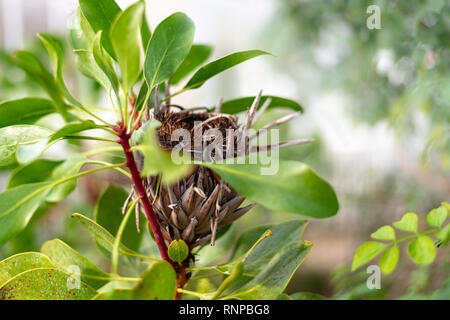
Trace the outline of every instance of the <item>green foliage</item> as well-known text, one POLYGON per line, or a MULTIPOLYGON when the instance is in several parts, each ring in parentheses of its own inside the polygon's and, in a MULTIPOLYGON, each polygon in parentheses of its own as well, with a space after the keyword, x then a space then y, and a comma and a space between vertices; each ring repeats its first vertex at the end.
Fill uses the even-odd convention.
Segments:
POLYGON ((194 23, 183 13, 179 12, 173 14, 160 23, 155 30, 148 46, 144 67, 144 74, 150 92, 157 85, 170 78, 188 55, 192 45, 194 34, 194 23))
MULTIPOLYGON (((251 105, 255 98, 254 96, 252 97, 247 97, 239 98, 227 101, 222 104, 222 111, 227 113, 234 114, 244 111, 251 105)), ((270 105, 269 103, 268 108, 281 107, 285 107, 302 112, 303 112, 303 107, 296 102, 292 100, 274 96, 261 96, 260 102, 262 106, 267 99, 271 99, 270 105)))
POLYGON ((185 86, 184 89, 195 89, 200 87, 208 80, 218 74, 230 68, 243 62, 258 56, 268 54, 267 52, 259 50, 247 50, 249 51, 244 51, 233 53, 224 57, 207 64, 199 69, 190 79, 185 86))
POLYGON ((99 30, 103 31, 101 41, 103 46, 108 53, 113 57, 115 57, 111 38, 108 32, 117 14, 121 11, 119 7, 114 0, 79 0, 80 7, 83 14, 86 18, 92 29, 96 34, 99 30))
POLYGON ((133 86, 137 80, 140 72, 140 63, 141 59, 140 54, 140 29, 144 12, 144 2, 139 1, 122 12, 117 16, 111 26, 110 35, 112 45, 120 67, 123 85, 126 92, 130 92, 133 86))
MULTIPOLYGON (((38 210, 43 216, 48 205, 62 202, 77 186, 77 178, 100 171, 114 169, 130 180, 123 185, 133 184, 131 194, 113 183, 108 185, 97 201, 93 219, 77 213, 71 215, 86 230, 101 253, 110 259, 111 267, 104 270, 74 248, 70 238, 54 239, 44 243, 40 252, 25 252, 0 261, 0 299, 93 299, 104 300, 127 299, 172 299, 183 292, 185 284, 177 285, 182 271, 188 281, 192 272, 202 279, 204 270, 225 276, 222 282, 209 286, 211 293, 184 292, 206 299, 275 299, 282 295, 291 278, 311 250, 312 244, 301 238, 307 222, 298 220, 251 230, 241 235, 233 247, 238 231, 232 224, 217 231, 215 247, 203 245, 198 248, 180 235, 168 246, 157 234, 163 225, 151 226, 155 232, 152 239, 142 232, 141 209, 145 209, 145 217, 166 223, 164 213, 150 211, 148 202, 158 200, 156 194, 152 200, 143 190, 148 186, 147 176, 160 176, 158 183, 173 184, 190 173, 194 165, 175 163, 171 154, 161 149, 156 134, 159 122, 142 118, 154 107, 187 90, 199 88, 209 79, 243 62, 268 53, 260 50, 239 51, 206 64, 213 48, 205 44, 193 44, 195 24, 183 12, 174 13, 161 22, 152 33, 145 17, 145 1, 139 1, 123 10, 112 0, 80 0, 76 20, 69 30, 69 41, 75 54, 77 71, 94 80, 93 85, 104 88, 111 104, 108 109, 91 104, 79 90, 74 91, 84 99, 74 97, 65 84, 63 73, 67 64, 64 41, 48 34, 39 33, 38 38, 47 53, 46 57, 25 50, 16 52, 8 61, 9 66, 18 67, 46 93, 49 99, 30 97, 0 102, 0 168, 14 167, 6 189, 0 193, 0 246, 16 237, 26 228, 34 228, 29 223, 38 210), (43 157, 56 143, 71 141, 66 157, 60 160, 43 157), (82 140, 92 140, 99 144, 98 149, 85 150, 82 140), (170 95, 169 85, 181 83, 192 74, 179 91, 170 95), (97 115, 98 110, 109 112, 117 119, 112 123, 103 115, 97 115), (70 289, 68 284, 79 276, 81 289, 70 289), (115 164, 105 161, 110 152, 119 150, 121 155, 114 154, 115 164), (155 258, 152 251, 157 247, 165 261, 155 258), (130 223, 131 216, 136 211, 137 224, 130 223), (228 263, 222 259, 228 253, 232 254, 228 263), (74 274, 72 266, 78 266, 79 273, 74 274), (87 164, 99 167, 83 169, 87 164), (86 131, 95 132, 93 136, 85 135, 86 131), (134 88, 141 88, 136 98, 134 88), (143 48, 146 58, 140 56, 143 48)), ((332 188, 304 163, 281 160, 278 174, 269 176, 262 174, 263 165, 204 163, 198 164, 211 168, 240 194, 272 210, 289 212, 317 218, 334 216, 338 209, 338 201, 332 188)), ((222 111, 233 114, 244 111, 255 97, 245 97, 224 102, 222 111)), ((286 107, 299 111, 304 111, 298 102, 275 96, 263 96, 261 103, 270 98, 269 108, 286 107)), ((416 260, 428 261, 429 257, 420 253, 427 242, 421 239, 410 247, 416 260)), ((429 215, 429 223, 436 226, 443 224, 442 210, 429 215)), ((439 236, 444 244, 449 235, 443 227, 439 236)))
POLYGON ((106 284, 109 277, 107 273, 102 270, 85 257, 76 251, 58 238, 45 242, 41 249, 42 254, 48 257, 54 265, 67 272, 70 273, 70 266, 77 266, 80 270, 81 281, 91 286, 92 288, 97 289, 106 284))
POLYGON ((50 100, 41 98, 25 98, 21 99, 5 101, 0 103, 0 128, 1 128, 18 124, 34 124, 38 120, 43 117, 56 111, 54 105, 50 100))
POLYGON ((216 172, 231 185, 241 194, 254 201, 270 209, 280 211, 290 212, 317 218, 324 218, 332 216, 336 214, 338 210, 338 202, 335 193, 328 183, 323 180, 305 164, 300 162, 280 160, 277 174, 264 175, 264 166, 259 163, 255 164, 238 164, 240 163, 226 164, 216 163, 203 165, 212 168, 216 172))
POLYGON ((10 257, 0 262, 0 287, 7 281, 12 278, 21 273, 31 269, 42 268, 51 268, 55 266, 52 263, 49 258, 42 254, 34 252, 25 252, 10 257))
POLYGON ((436 254, 436 246, 445 245, 448 243, 449 234, 448 236, 449 223, 444 228, 442 226, 448 216, 448 208, 444 205, 430 211, 426 218, 427 224, 436 228, 418 232, 418 215, 411 212, 404 214, 400 220, 392 223, 395 228, 402 231, 413 234, 401 238, 397 238, 394 229, 388 225, 380 227, 377 231, 371 234, 372 239, 387 241, 387 243, 377 242, 372 241, 363 243, 356 251, 353 258, 352 271, 367 263, 383 252, 380 258, 379 265, 382 271, 387 274, 391 273, 395 268, 399 259, 399 249, 398 244, 402 242, 409 241, 407 249, 409 255, 413 262, 419 265, 427 265, 434 261, 436 254), (435 243, 429 235, 433 235, 438 239, 435 243))
POLYGON ((9 280, 0 287, 0 298, 3 300, 58 300, 84 300, 92 298, 95 294, 95 290, 83 283, 80 283, 80 289, 68 289, 67 283, 71 280, 70 275, 54 268, 36 268, 21 273, 9 280))
POLYGON ((169 300, 174 298, 176 287, 176 275, 174 270, 170 264, 164 261, 154 263, 142 276, 142 279, 133 290, 131 294, 133 300, 169 300))
POLYGON ((25 184, 12 188, 0 193, 0 245, 3 245, 7 241, 16 235, 25 228, 28 223, 39 206, 44 200, 50 190, 49 183, 43 182, 35 183, 25 184))
POLYGON ((193 44, 188 55, 181 64, 178 68, 173 74, 170 79, 170 83, 174 85, 180 82, 184 78, 186 77, 205 62, 210 56, 212 52, 213 48, 208 45, 199 45, 193 44))
POLYGON ((34 145, 49 137, 53 132, 49 129, 33 125, 15 125, 1 128, 0 129, 0 166, 5 166, 14 163, 20 156, 19 154, 21 146, 30 145, 34 145))
MULTIPOLYGON (((100 246, 109 252, 112 252, 114 247, 114 237, 104 228, 98 224, 94 221, 80 214, 75 213, 71 216, 81 223, 81 224, 86 230, 95 242, 100 246)), ((120 243, 119 248, 119 254, 123 255, 134 256, 139 256, 139 254, 120 243)))

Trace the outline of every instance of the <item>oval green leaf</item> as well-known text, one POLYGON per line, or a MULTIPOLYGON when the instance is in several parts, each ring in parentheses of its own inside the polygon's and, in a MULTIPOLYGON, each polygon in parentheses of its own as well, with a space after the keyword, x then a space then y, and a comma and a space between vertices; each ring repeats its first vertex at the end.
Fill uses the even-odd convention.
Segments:
POLYGON ((441 206, 439 207, 431 210, 428 214, 426 218, 427 223, 431 226, 436 227, 441 227, 442 225, 445 221, 448 215, 448 211, 446 207, 445 206, 441 206))
POLYGON ((50 268, 54 267, 54 266, 48 257, 40 253, 36 252, 27 252, 14 255, 0 262, 0 287, 8 280, 19 274, 28 270, 39 268, 50 268))
POLYGON ((380 227, 378 230, 373 233, 372 233, 370 237, 377 240, 385 240, 389 241, 394 240, 396 239, 395 235, 395 231, 391 226, 387 225, 380 227))
POLYGON ((399 249, 397 245, 395 245, 390 248, 384 251, 380 258, 380 263, 379 261, 380 268, 382 272, 388 274, 392 272, 395 268, 397 264, 399 257, 399 249))
POLYGON ((49 129, 38 126, 32 125, 14 125, 9 127, 0 128, 0 166, 8 165, 14 163, 16 159, 16 153, 20 145, 29 145, 37 143, 50 136, 53 132, 49 129))
POLYGON ((42 253, 49 257, 55 266, 66 272, 70 272, 70 268, 73 266, 77 266, 80 270, 80 279, 85 283, 96 289, 100 288, 108 282, 109 275, 84 256, 79 253, 62 241, 58 239, 54 239, 44 243, 41 249, 42 253))
POLYGON ((156 27, 147 49, 144 67, 144 75, 150 91, 158 84, 170 78, 187 56, 191 48, 194 35, 194 24, 190 18, 183 13, 178 12, 173 14, 164 20, 156 27))
POLYGON ((7 189, 10 189, 24 184, 41 182, 49 180, 52 172, 56 167, 62 163, 62 161, 56 161, 44 159, 38 159, 24 166, 19 167, 15 169, 12 173, 8 182, 7 189))
POLYGON ((39 206, 43 202, 51 187, 50 183, 46 182, 21 185, 0 193, 0 246, 24 229, 39 206))
POLYGON ((387 245, 383 243, 371 241, 362 244, 356 251, 353 258, 352 267, 352 271, 356 269, 362 265, 368 262, 377 256, 387 245))
POLYGON ((214 61, 205 65, 198 70, 191 78, 185 86, 184 89, 192 89, 201 87, 206 81, 218 74, 232 67, 255 57, 262 55, 268 54, 270 53, 260 50, 248 50, 246 51, 236 52, 214 61))
MULTIPOLYGON (((255 99, 254 95, 250 97, 246 97, 225 101, 222 105, 221 112, 231 114, 235 114, 240 112, 245 111, 249 108, 255 99)), ((296 102, 292 100, 280 97, 274 96, 262 96, 259 104, 261 107, 268 98, 272 99, 270 103, 267 108, 284 107, 288 108, 302 112, 304 111, 302 106, 296 102)))
POLYGON ((434 259, 436 254, 436 248, 433 241, 430 237, 426 236, 418 236, 418 238, 412 241, 408 245, 408 252, 410 256, 414 262, 421 265, 426 264, 432 263, 434 259))
POLYGON ((32 124, 41 118, 56 111, 54 105, 50 100, 42 98, 24 98, 22 99, 4 101, 0 103, 0 128, 20 124, 32 124))
POLYGON ((199 45, 193 44, 190 51, 186 58, 171 77, 169 82, 173 85, 178 83, 196 69, 207 60, 210 56, 212 52, 212 46, 206 45, 199 45))
POLYGON ((142 276, 141 280, 133 290, 132 297, 135 300, 173 300, 176 288, 176 275, 172 266, 166 261, 155 262, 142 276))
POLYGON ((23 272, 12 278, 0 287, 0 299, 3 300, 88 300, 95 296, 96 291, 84 283, 80 282, 80 288, 69 289, 68 285, 72 280, 70 275, 54 268, 39 268, 23 272))
POLYGON ((240 164, 238 160, 234 164, 206 163, 200 164, 212 169, 216 172, 239 193, 269 209, 279 211, 289 212, 316 218, 324 218, 332 216, 336 214, 339 206, 336 195, 332 187, 305 164, 295 161, 291 161, 279 160, 277 172, 273 174, 267 174, 265 167, 259 164, 240 164))
MULTIPOLYGON (((81 223, 81 224, 86 230, 94 241, 96 242, 103 248, 110 252, 114 251, 113 250, 114 244, 114 237, 104 228, 98 224, 94 221, 78 213, 73 213, 72 217, 81 223)), ((123 255, 136 256, 140 256, 139 254, 128 248, 121 243, 120 242, 119 249, 119 254, 123 255)))
POLYGON ((115 58, 113 47, 109 33, 110 27, 114 20, 121 10, 120 8, 114 0, 79 0, 80 7, 83 14, 92 28, 95 33, 101 30, 103 31, 101 40, 102 44, 105 49, 111 56, 115 58))
POLYGON ((141 60, 140 49, 140 30, 144 12, 144 2, 140 1, 128 7, 125 11, 119 13, 111 25, 110 34, 111 42, 120 68, 123 86, 128 93, 130 91, 137 80, 140 73, 140 64, 141 60))
POLYGON ((410 212, 405 214, 404 214, 401 219, 401 220, 393 222, 393 226, 400 230, 413 233, 416 233, 418 229, 418 217, 416 213, 410 212))

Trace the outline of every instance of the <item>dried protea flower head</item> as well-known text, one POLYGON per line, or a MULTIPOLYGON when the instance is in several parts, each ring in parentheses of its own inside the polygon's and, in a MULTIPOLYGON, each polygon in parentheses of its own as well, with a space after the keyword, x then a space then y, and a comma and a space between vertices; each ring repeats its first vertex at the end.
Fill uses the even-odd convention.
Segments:
MULTIPOLYGON (((245 199, 211 169, 201 166, 195 166, 190 175, 170 185, 162 185, 158 176, 151 176, 146 178, 146 185, 148 196, 153 202, 153 207, 159 219, 159 223, 162 234, 169 243, 175 240, 183 239, 190 249, 210 241, 213 246, 218 229, 228 225, 249 211, 255 204, 240 207, 245 199)), ((239 125, 237 116, 221 113, 221 98, 213 112, 205 108, 185 109, 179 106, 171 105, 169 101, 160 105, 157 100, 153 109, 146 118, 153 118, 161 122, 157 134, 160 146, 166 150, 171 150, 180 144, 179 140, 172 139, 174 133, 181 129, 188 133, 188 141, 180 139, 183 146, 183 152, 188 152, 194 159, 208 162, 231 158, 255 152, 313 141, 305 139, 272 145, 254 146, 250 144, 262 132, 293 119, 298 113, 291 114, 268 124, 249 137, 248 132, 252 125, 256 122, 271 103, 271 99, 266 99, 263 105, 258 109, 262 92, 259 93, 246 113, 244 124, 239 125)))

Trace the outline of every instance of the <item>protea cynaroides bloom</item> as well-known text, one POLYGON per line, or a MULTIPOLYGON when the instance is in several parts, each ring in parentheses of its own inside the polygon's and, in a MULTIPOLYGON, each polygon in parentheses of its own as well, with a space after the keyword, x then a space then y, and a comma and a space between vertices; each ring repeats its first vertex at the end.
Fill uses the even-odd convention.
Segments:
MULTIPOLYGON (((245 199, 211 169, 201 166, 195 166, 188 176, 170 185, 162 185, 159 180, 159 176, 146 177, 144 181, 148 196, 158 217, 161 231, 167 243, 181 239, 185 241, 190 250, 209 241, 213 246, 218 229, 231 223, 249 211, 256 204, 251 204, 241 207, 245 199)), ((171 151, 179 142, 172 141, 172 134, 178 129, 187 130, 190 134, 190 149, 186 150, 193 158, 203 161, 220 160, 267 150, 311 142, 311 138, 260 146, 251 144, 261 133, 275 126, 285 123, 297 116, 298 112, 289 115, 269 123, 252 135, 248 134, 249 130, 261 116, 270 104, 271 100, 267 98, 258 110, 262 92, 259 93, 246 113, 244 123, 239 125, 237 116, 221 113, 221 99, 213 112, 205 108, 198 108, 186 109, 170 104, 170 100, 162 104, 156 101, 151 113, 143 117, 144 121, 154 118, 162 123, 157 132, 160 148, 171 151), (212 159, 203 153, 206 145, 217 143, 215 135, 207 132, 212 129, 220 131, 222 137, 226 137, 225 141, 220 141, 222 147, 213 152, 212 159), (200 135, 200 140, 196 140, 196 135, 200 135)), ((137 217, 140 209, 137 208, 137 217)))

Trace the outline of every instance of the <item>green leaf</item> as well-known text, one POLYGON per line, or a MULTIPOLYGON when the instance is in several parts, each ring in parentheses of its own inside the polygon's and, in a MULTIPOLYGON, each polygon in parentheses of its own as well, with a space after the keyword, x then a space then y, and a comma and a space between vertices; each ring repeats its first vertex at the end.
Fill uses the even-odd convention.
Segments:
POLYGON ((64 103, 63 93, 56 83, 53 75, 46 70, 40 61, 33 53, 25 51, 16 51, 12 58, 13 63, 23 70, 46 91, 49 96, 53 101, 56 109, 66 120, 69 119, 67 111, 68 106, 64 103))
MULTIPOLYGON (((121 210, 128 196, 128 193, 118 186, 113 185, 109 185, 107 189, 102 194, 98 200, 94 214, 95 221, 113 235, 116 235, 123 218, 124 217, 121 210)), ((137 232, 135 223, 128 223, 124 231, 122 242, 129 248, 136 251, 138 250, 142 241, 143 232, 139 233, 137 232)), ((143 224, 141 222, 141 229, 143 224)))
MULTIPOLYGON (((142 175, 145 176, 162 175, 162 181, 166 184, 170 184, 178 180, 182 177, 187 175, 191 171, 192 166, 188 164, 185 164, 187 159, 180 159, 181 163, 179 165, 173 161, 172 152, 162 150, 157 141, 155 126, 160 124, 155 121, 148 121, 137 133, 143 136, 142 141, 143 142, 136 146, 136 150, 138 150, 144 155, 144 165, 142 171, 142 175)), ((135 138, 139 140, 139 137, 135 138)))
POLYGON ((259 163, 253 164, 248 164, 247 157, 244 164, 240 164, 239 159, 230 164, 222 163, 202 163, 201 165, 211 168, 218 174, 239 193, 269 209, 279 211, 289 212, 317 218, 324 218, 332 216, 336 214, 338 210, 338 202, 334 191, 331 186, 305 164, 295 161, 278 160, 278 171, 273 174, 262 174, 266 168, 259 163))
POLYGON ((83 14, 86 18, 95 33, 101 30, 103 31, 101 40, 103 46, 108 53, 114 58, 115 58, 112 42, 109 33, 110 28, 116 16, 121 12, 120 8, 114 0, 79 0, 80 7, 83 14))
POLYGON ((194 34, 194 25, 191 19, 181 12, 176 12, 161 22, 156 28, 150 41, 147 51, 144 66, 144 75, 150 91, 158 84, 170 78, 187 56, 192 45, 194 34))
POLYGON ((140 52, 140 29, 144 12, 144 2, 139 1, 129 7, 124 11, 118 14, 111 26, 110 33, 110 38, 121 71, 122 81, 124 88, 129 93, 137 80, 140 72, 140 63, 141 59, 140 52))
MULTIPOLYGON (((55 181, 69 177, 78 173, 83 166, 88 160, 83 154, 79 153, 73 155, 57 167, 56 167, 52 173, 52 180, 55 181)), ((77 179, 72 179, 72 180, 65 182, 54 187, 48 196, 46 200, 49 202, 59 202, 72 192, 76 187, 77 179)))
POLYGON ((68 100, 75 105, 80 106, 82 105, 71 95, 65 84, 62 72, 63 66, 63 61, 64 53, 62 45, 58 40, 50 35, 42 33, 38 33, 38 36, 41 41, 46 49, 51 59, 53 66, 55 75, 54 76, 55 82, 68 100))
POLYGON ((193 44, 190 51, 186 58, 170 78, 170 84, 174 85, 180 82, 180 81, 191 73, 207 60, 210 56, 213 50, 212 46, 206 45, 197 45, 193 44))
MULTIPOLYGON (((227 294, 224 298, 226 299, 235 298, 247 300, 267 300, 276 299, 285 289, 293 275, 309 253, 313 245, 308 241, 302 241, 300 240, 278 250, 264 266, 261 271, 256 274, 253 279, 242 286, 242 281, 244 277, 242 277, 236 281, 233 290, 228 290, 227 294)), ((245 266, 244 273, 248 270, 245 266)))
POLYGON ((448 211, 446 207, 445 206, 441 206, 439 207, 431 210, 428 214, 426 218, 427 223, 431 226, 436 227, 441 227, 442 225, 445 221, 448 215, 448 211))
POLYGON ((432 263, 434 259, 436 254, 436 249, 433 241, 430 237, 421 235, 412 241, 408 245, 408 252, 413 261, 418 264, 427 264, 432 263))
POLYGON ((224 57, 207 64, 200 68, 191 78, 185 86, 184 89, 192 89, 201 87, 205 82, 214 76, 236 65, 253 58, 261 55, 270 54, 264 51, 258 50, 247 50, 249 51, 244 51, 233 53, 224 57))
POLYGON ((7 189, 9 189, 25 184, 47 181, 50 179, 52 171, 59 165, 63 162, 44 159, 38 159, 24 166, 20 166, 13 171, 8 182, 7 189))
POLYGON ((409 212, 409 213, 404 214, 401 219, 401 220, 393 222, 393 226, 400 230, 408 232, 416 233, 418 229, 418 217, 416 213, 409 212))
POLYGON ((61 139, 67 136, 75 135, 76 134, 80 132, 88 130, 101 128, 101 126, 97 125, 94 121, 90 120, 84 120, 86 121, 71 123, 66 125, 54 133, 50 138, 48 142, 50 143, 59 139, 61 139))
MULTIPOLYGON (((112 59, 110 55, 105 51, 101 45, 101 37, 102 31, 99 31, 95 36, 93 41, 92 50, 93 56, 95 61, 98 66, 108 78, 112 87, 116 93, 119 93, 119 82, 118 77, 115 72, 112 59)), ((104 80, 102 76, 102 82, 104 80)))
POLYGON ((20 99, 0 102, 0 128, 18 124, 32 124, 44 116, 56 112, 55 108, 53 104, 50 100, 41 98, 24 98, 20 99))
MULTIPOLYGON (((103 248, 111 253, 113 251, 114 241, 115 238, 105 229, 94 221, 78 213, 71 214, 74 219, 80 222, 95 242, 99 244, 103 248)), ((130 249, 126 247, 121 243, 119 247, 119 253, 123 255, 136 256, 140 256, 139 254, 130 249)))
POLYGON ((91 51, 81 49, 73 50, 77 56, 76 63, 78 70, 84 75, 98 82, 105 90, 109 92, 111 87, 111 84, 107 76, 100 68, 97 64, 91 51))
POLYGON ((92 45, 95 34, 92 28, 83 13, 79 6, 76 13, 76 19, 74 19, 70 28, 69 35, 69 41, 73 49, 79 49, 90 50, 92 45))
POLYGON ((176 275, 172 266, 167 261, 155 262, 142 276, 142 279, 133 290, 132 296, 133 300, 171 300, 175 297, 176 283, 176 275))
POLYGON ((378 230, 371 234, 371 238, 378 240, 388 240, 388 241, 397 239, 396 238, 395 235, 395 231, 391 226, 387 225, 380 227, 378 230))
MULTIPOLYGON (((222 297, 231 297, 239 295, 239 298, 248 299, 275 299, 284 289, 295 271, 302 262, 311 249, 311 243, 300 239, 307 224, 307 221, 293 220, 271 227, 269 226, 259 227, 246 232, 239 238, 231 259, 235 261, 244 261, 244 273, 237 279, 223 292, 222 297), (266 229, 270 227, 271 236, 264 238, 268 234, 266 229), (261 239, 264 239, 255 246, 255 242, 261 239)), ((227 271, 230 267, 234 267, 235 263, 226 265, 218 266, 218 270, 227 271)))
POLYGON ((380 258, 380 263, 379 261, 380 268, 382 272, 388 274, 392 272, 395 268, 397 264, 399 257, 399 249, 397 245, 395 245, 390 248, 384 251, 380 258))
POLYGON ((47 256, 40 253, 34 252, 27 252, 14 255, 0 262, 0 287, 7 281, 17 275, 28 270, 39 268, 50 268, 54 267, 54 266, 47 256))
POLYGON ((244 232, 239 238, 235 246, 230 260, 233 261, 242 257, 249 251, 252 246, 261 236, 266 230, 271 229, 272 235, 258 244, 246 261, 246 264, 251 264, 253 260, 258 265, 264 265, 278 251, 280 247, 284 247, 301 239, 308 222, 304 220, 293 220, 274 226, 270 225, 260 226, 244 232))
POLYGON ((24 229, 39 206, 44 200, 50 189, 50 183, 44 182, 38 183, 26 184, 12 188, 0 193, 0 246, 24 229))
POLYGON ((189 253, 189 249, 186 243, 181 239, 179 240, 173 240, 170 244, 168 248, 168 254, 170 259, 176 262, 180 263, 182 262, 188 257, 189 253))
POLYGON ((16 160, 18 148, 21 145, 28 145, 37 143, 50 136, 53 132, 49 129, 38 126, 32 125, 14 125, 9 127, 0 128, 0 166, 8 165, 14 163, 16 160))
MULTIPOLYGON (((239 98, 227 101, 222 104, 221 112, 231 114, 235 114, 246 110, 250 107, 256 97, 252 96, 248 97, 239 98)), ((269 104, 268 108, 281 107, 286 107, 295 110, 303 112, 304 111, 302 106, 296 102, 292 100, 280 97, 274 96, 262 96, 259 105, 262 106, 266 100, 270 98, 271 100, 270 104, 269 104)))
POLYGON ((62 270, 70 273, 71 267, 76 266, 80 269, 80 277, 82 281, 96 289, 100 288, 108 282, 108 280, 99 278, 109 278, 108 274, 102 270, 88 259, 59 239, 54 239, 44 243, 44 245, 40 248, 42 253, 50 258, 54 265, 62 270))
POLYGON ((362 265, 368 262, 374 258, 387 246, 386 244, 377 242, 370 241, 362 244, 356 251, 353 258, 352 267, 352 271, 353 271, 362 265))
POLYGON ((81 282, 79 289, 69 289, 67 284, 71 282, 71 276, 55 268, 37 268, 21 273, 9 280, 0 287, 0 299, 3 300, 87 300, 92 298, 97 293, 94 289, 81 282))

